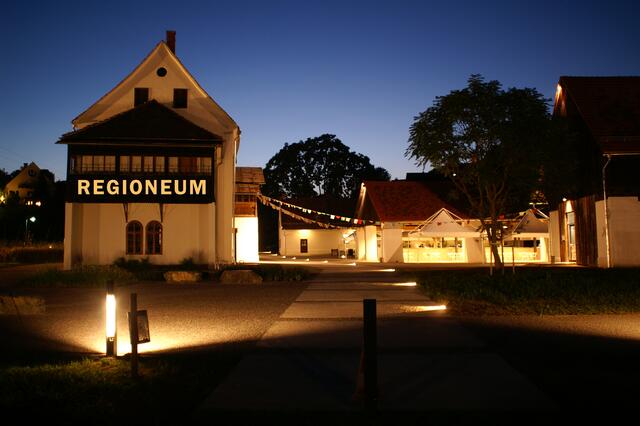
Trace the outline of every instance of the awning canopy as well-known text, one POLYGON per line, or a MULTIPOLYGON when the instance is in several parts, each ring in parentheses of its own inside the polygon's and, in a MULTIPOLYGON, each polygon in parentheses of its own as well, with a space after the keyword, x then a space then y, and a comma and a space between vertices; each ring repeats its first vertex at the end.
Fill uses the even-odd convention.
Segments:
POLYGON ((530 209, 523 213, 521 217, 509 235, 504 240, 510 240, 516 238, 547 238, 549 235, 549 220, 547 216, 536 210, 530 209))
POLYGON ((412 237, 443 237, 466 238, 480 237, 481 233, 471 225, 469 220, 463 219, 451 212, 445 208, 442 208, 412 231, 408 235, 412 237))

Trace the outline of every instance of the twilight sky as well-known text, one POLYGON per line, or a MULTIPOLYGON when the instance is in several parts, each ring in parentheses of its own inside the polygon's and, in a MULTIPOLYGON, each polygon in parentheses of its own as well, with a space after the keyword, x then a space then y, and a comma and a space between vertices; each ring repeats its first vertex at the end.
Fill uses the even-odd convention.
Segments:
POLYGON ((636 25, 640 6, 633 1, 390 1, 384 2, 316 1, 163 1, 87 1, 79 2, 11 2, 3 7, 0 23, 3 57, 0 68, 0 86, 4 101, 0 103, 0 167, 10 172, 29 160, 53 171, 58 179, 65 179, 66 147, 53 144, 61 134, 72 129, 70 121, 124 78, 165 35, 167 28, 177 30, 177 55, 208 93, 235 119, 242 131, 239 165, 262 166, 285 144, 325 133, 335 134, 353 150, 368 155, 374 165, 387 168, 395 179, 419 169, 404 156, 412 118, 432 104, 435 97, 465 86, 469 74, 480 73, 486 78, 499 80, 506 87, 535 87, 548 98, 552 98, 559 75, 640 75, 640 25, 636 25))

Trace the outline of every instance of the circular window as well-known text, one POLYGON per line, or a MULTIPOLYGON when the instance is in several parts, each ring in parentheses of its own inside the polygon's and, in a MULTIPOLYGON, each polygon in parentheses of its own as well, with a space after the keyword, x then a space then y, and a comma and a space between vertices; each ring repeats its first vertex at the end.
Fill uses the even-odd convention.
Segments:
POLYGON ((166 76, 167 72, 167 70, 163 67, 159 67, 156 72, 159 77, 163 77, 166 76))

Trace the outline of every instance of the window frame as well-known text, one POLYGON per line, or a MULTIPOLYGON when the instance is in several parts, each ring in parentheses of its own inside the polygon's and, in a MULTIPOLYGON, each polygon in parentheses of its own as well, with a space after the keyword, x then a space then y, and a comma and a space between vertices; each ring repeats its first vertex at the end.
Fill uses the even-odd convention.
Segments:
POLYGON ((127 223, 125 230, 125 251, 126 255, 143 255, 143 244, 144 246, 143 236, 144 226, 143 228, 142 223, 136 220, 132 220, 127 223), (130 229, 134 227, 137 227, 137 229, 130 229))
POLYGON ((188 108, 188 88, 174 88, 173 93, 173 108, 179 109, 183 109, 188 108))
POLYGON ((151 220, 153 221, 148 222, 145 228, 145 255, 162 255, 163 249, 163 227, 161 223, 155 220, 151 220))

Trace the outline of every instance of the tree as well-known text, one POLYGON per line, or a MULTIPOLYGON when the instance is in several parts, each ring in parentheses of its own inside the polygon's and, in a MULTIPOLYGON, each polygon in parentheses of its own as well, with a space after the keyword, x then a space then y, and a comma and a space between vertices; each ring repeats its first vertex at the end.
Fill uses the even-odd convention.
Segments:
POLYGON ((390 175, 385 169, 373 166, 367 156, 352 151, 334 135, 324 134, 320 136, 290 144, 286 143, 282 149, 270 159, 265 168, 264 173, 266 182, 262 189, 266 195, 289 198, 300 197, 310 197, 322 195, 329 195, 341 198, 356 198, 362 180, 390 180, 390 175))
POLYGON ((416 117, 410 129, 409 145, 405 155, 424 167, 428 164, 449 178, 467 200, 472 214, 480 219, 483 230, 487 232, 494 258, 498 267, 503 267, 497 245, 502 233, 500 218, 503 214, 526 207, 532 193, 541 185, 541 172, 550 130, 550 119, 547 100, 537 91, 529 88, 504 90, 498 81, 486 81, 479 75, 470 75, 467 88, 451 91, 448 95, 437 97, 433 105, 416 117))

